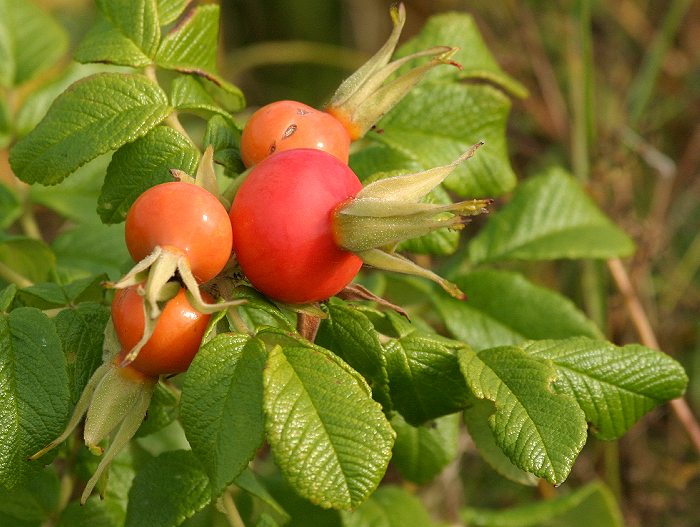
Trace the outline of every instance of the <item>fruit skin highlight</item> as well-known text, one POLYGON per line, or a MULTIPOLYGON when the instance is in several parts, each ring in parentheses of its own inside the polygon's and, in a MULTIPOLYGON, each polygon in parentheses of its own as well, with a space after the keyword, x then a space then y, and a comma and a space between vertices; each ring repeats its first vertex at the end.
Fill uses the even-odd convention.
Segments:
MULTIPOLYGON (((211 315, 199 313, 190 304, 184 289, 180 288, 176 295, 168 301, 157 322, 153 333, 130 366, 146 375, 155 376, 162 374, 172 374, 184 372, 189 366, 199 348, 211 315)), ((111 308, 112 318, 118 339, 124 351, 131 350, 142 337, 145 326, 144 320, 143 297, 137 293, 137 285, 116 292, 111 308)), ((207 301, 212 299, 204 294, 207 301)))
POLYGON ((271 298, 279 301, 298 304, 324 300, 336 294, 352 281, 362 265, 362 260, 351 252, 341 249, 336 242, 333 219, 335 209, 363 189, 361 182, 348 166, 327 152, 311 149, 296 149, 277 153, 261 162, 252 169, 238 191, 229 213, 233 235, 234 252, 245 275, 256 288, 271 298))

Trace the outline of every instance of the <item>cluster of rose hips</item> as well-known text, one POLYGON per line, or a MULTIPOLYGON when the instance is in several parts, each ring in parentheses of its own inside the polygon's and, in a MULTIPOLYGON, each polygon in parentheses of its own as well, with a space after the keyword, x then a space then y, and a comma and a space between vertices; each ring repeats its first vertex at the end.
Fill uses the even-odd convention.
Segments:
POLYGON ((476 149, 477 145, 451 164, 421 172, 376 180, 365 187, 348 166, 350 144, 363 135, 420 80, 428 70, 440 64, 454 64, 450 59, 456 50, 448 47, 433 48, 390 62, 405 20, 403 5, 391 10, 395 28, 384 47, 342 84, 323 111, 292 101, 280 101, 261 108, 248 120, 241 137, 241 156, 247 169, 229 207, 204 175, 214 176, 210 149, 204 156, 197 177, 157 185, 144 192, 133 204, 126 217, 126 245, 136 265, 111 288, 115 288, 111 322, 106 333, 105 360, 87 384, 64 434, 34 456, 38 457, 67 438, 86 414, 84 441, 91 450, 101 454, 100 442, 111 436, 110 446, 82 495, 83 503, 112 459, 134 435, 144 417, 159 376, 184 372, 199 348, 213 312, 234 307, 242 302, 234 299, 215 299, 201 288, 213 278, 240 271, 251 284, 271 299, 288 305, 320 302, 345 290, 363 265, 427 277, 458 298, 463 295, 454 285, 393 251, 398 242, 444 228, 461 228, 465 217, 484 212, 487 199, 442 205, 420 201, 476 149), (404 65, 426 55, 432 59, 393 79, 394 73, 404 65))

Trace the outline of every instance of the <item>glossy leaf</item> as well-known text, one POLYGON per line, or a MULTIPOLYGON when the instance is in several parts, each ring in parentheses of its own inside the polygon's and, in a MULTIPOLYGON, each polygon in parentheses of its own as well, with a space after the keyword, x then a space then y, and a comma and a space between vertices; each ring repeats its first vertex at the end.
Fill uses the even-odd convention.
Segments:
POLYGON ((124 221, 129 209, 138 196, 152 186, 174 180, 169 169, 178 169, 194 176, 199 160, 199 151, 188 139, 174 129, 164 126, 157 126, 140 139, 125 145, 115 152, 109 165, 98 202, 98 212, 104 223, 118 223, 124 221))
POLYGON ((495 412, 489 417, 488 422, 497 444, 515 465, 554 484, 559 484, 566 479, 576 458, 586 441, 587 426, 584 414, 574 399, 566 395, 557 394, 551 386, 557 374, 551 364, 534 359, 517 347, 498 347, 476 353, 467 349, 460 350, 460 367, 475 397, 495 402, 495 412))
POLYGON ((565 340, 548 340, 525 343, 522 349, 531 356, 539 359, 552 361, 558 374, 554 386, 556 392, 573 396, 584 411, 595 435, 602 439, 611 440, 621 436, 638 420, 653 407, 683 395, 688 379, 682 366, 666 354, 636 344, 619 347, 609 343, 583 338, 565 340))
POLYGON ((464 419, 470 436, 482 458, 497 472, 504 477, 522 485, 534 486, 539 481, 537 477, 517 467, 505 454, 496 442, 493 431, 489 425, 489 418, 494 412, 494 405, 489 401, 475 399, 464 411, 464 419))
POLYGON ((353 308, 351 304, 346 304, 339 301, 331 301, 328 305, 329 318, 322 322, 317 335, 316 343, 332 351, 362 375, 371 387, 374 399, 381 403, 386 408, 390 408, 390 399, 384 351, 379 341, 379 336, 368 318, 360 311, 353 308))
POLYGON ((40 469, 40 464, 28 462, 27 458, 60 434, 70 411, 70 395, 64 357, 60 341, 53 324, 41 311, 31 308, 19 308, 6 315, 0 315, 0 485, 11 488, 17 485, 31 473, 40 469))
POLYGON ((373 492, 384 474, 391 455, 394 433, 382 412, 380 405, 372 400, 370 390, 363 378, 329 351, 278 331, 268 330, 257 335, 271 348, 264 374, 264 403, 267 437, 281 472, 298 493, 312 502, 326 508, 346 509, 358 506, 373 492))
POLYGON ((104 15, 124 36, 130 40, 148 57, 154 57, 160 41, 160 30, 156 0, 96 0, 98 6, 104 15))
POLYGON ((555 168, 528 180, 518 187, 511 201, 499 211, 492 214, 484 227, 469 245, 469 256, 474 263, 512 260, 547 260, 563 258, 610 258, 630 255, 635 250, 631 239, 605 216, 572 177, 561 169, 555 168))
POLYGON ((94 75, 79 81, 56 99, 43 120, 32 132, 17 143, 10 153, 10 162, 16 175, 25 182, 31 183, 56 184, 87 162, 101 154, 117 148, 144 135, 164 119, 171 112, 165 93, 155 84, 143 76, 132 74, 103 73, 94 75))
POLYGON ((216 53, 218 41, 220 7, 214 3, 197 7, 188 14, 187 18, 163 38, 156 58, 158 65, 164 68, 180 70, 198 70, 212 73, 216 73, 216 53))
POLYGON ((452 279, 467 296, 467 300, 460 301, 439 293, 431 296, 442 317, 449 332, 456 338, 468 343, 477 350, 504 345, 517 344, 530 339, 565 338, 573 336, 603 337, 596 326, 569 300, 558 293, 532 283, 520 274, 495 270, 478 270, 452 279))
POLYGON ((230 123, 228 126, 232 126, 232 118, 230 114, 221 108, 211 95, 202 84, 204 81, 192 75, 183 75, 178 77, 172 82, 171 89, 171 101, 174 107, 180 111, 185 112, 189 112, 207 117, 216 114, 220 115, 230 123))
POLYGON ((262 443, 264 434, 262 405, 263 389, 262 383, 266 352, 261 342, 241 334, 222 334, 211 340, 200 349, 186 375, 182 393, 180 418, 193 451, 209 475, 214 496, 220 494, 247 466, 262 443))
POLYGON ((178 417, 180 405, 180 399, 179 394, 176 394, 170 386, 161 380, 156 386, 148 410, 146 418, 137 431, 136 437, 144 437, 159 431, 166 427, 175 421, 178 417))

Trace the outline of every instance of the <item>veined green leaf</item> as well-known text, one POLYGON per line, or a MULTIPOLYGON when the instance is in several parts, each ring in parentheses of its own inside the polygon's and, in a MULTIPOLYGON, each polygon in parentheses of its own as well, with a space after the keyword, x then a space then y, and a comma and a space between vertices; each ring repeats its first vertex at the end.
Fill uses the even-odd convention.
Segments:
MULTIPOLYGON (((444 183, 445 187, 463 197, 496 197, 512 189, 517 181, 509 163, 505 140, 505 128, 511 104, 507 96, 499 90, 487 85, 470 85, 444 80, 421 83, 416 87, 376 125, 382 134, 370 133, 365 137, 367 142, 381 142, 385 147, 360 150, 352 159, 351 167, 371 166, 382 171, 426 169, 451 163, 480 140, 485 143, 473 157, 454 170, 444 183)), ((361 179, 370 174, 361 173, 361 179)))
POLYGON ((229 333, 218 335, 199 350, 186 375, 182 392, 180 418, 193 451, 209 475, 214 496, 219 495, 246 467, 263 441, 264 425, 262 404, 263 394, 263 369, 266 357, 266 350, 261 342, 246 335, 229 333))
POLYGON ((136 475, 129 493, 128 505, 125 526, 130 527, 175 527, 210 503, 212 496, 211 489, 207 475, 192 452, 183 449, 165 452, 149 461, 136 475))
POLYGON ((504 345, 517 344, 529 339, 562 338, 581 336, 602 338, 600 331, 571 301, 556 292, 533 284, 520 274, 495 270, 479 270, 457 277, 453 280, 467 296, 467 300, 459 301, 442 294, 436 294, 431 296, 443 319, 447 328, 454 337, 467 343, 477 350, 504 345))
POLYGON ((436 335, 419 331, 415 331, 398 339, 392 339, 385 346, 389 384, 393 406, 409 424, 418 425, 441 416, 451 414, 461 410, 465 407, 470 396, 469 390, 460 371, 458 359, 458 350, 465 345, 436 335))
POLYGON ((157 383, 149 406, 147 419, 142 423, 137 432, 135 437, 144 437, 157 432, 168 426, 178 418, 180 398, 172 389, 162 381, 157 383))
POLYGON ((157 54, 156 60, 159 66, 169 69, 182 70, 199 70, 212 73, 216 73, 216 53, 218 42, 220 8, 217 4, 201 5, 194 9, 188 14, 187 18, 164 37, 157 54))
POLYGON ((615 439, 623 435, 637 420, 654 407, 682 395, 688 382, 687 376, 681 365, 666 354, 635 344, 621 347, 605 342, 583 338, 574 338, 565 340, 547 340, 524 343, 523 350, 537 359, 551 360, 558 374, 554 387, 557 392, 569 395, 575 398, 591 424, 594 435, 605 440, 615 439))
POLYGON ((485 226, 471 242, 469 248, 470 259, 475 263, 511 260, 546 260, 562 258, 610 258, 630 255, 634 249, 633 243, 627 235, 617 227, 604 215, 572 177, 559 168, 555 168, 530 179, 517 188, 510 203, 491 216, 485 226))
POLYGON ((602 482, 594 482, 576 490, 570 494, 539 502, 511 508, 501 511, 472 508, 464 508, 460 514, 462 520, 475 527, 584 527, 620 527, 624 525, 621 512, 611 491, 602 482))
POLYGON ((152 61, 137 44, 116 27, 106 18, 100 17, 90 29, 82 40, 74 53, 74 60, 83 63, 89 63, 93 62, 127 66, 138 68, 150 65, 152 61))
POLYGON ((124 221, 129 209, 138 196, 151 187, 163 182, 174 181, 168 169, 179 169, 194 176, 200 156, 196 147, 178 131, 166 126, 157 126, 144 136, 131 143, 125 145, 115 152, 109 165, 98 202, 98 212, 104 223, 118 223, 124 221))
POLYGON ((66 309, 60 312, 54 319, 57 333, 61 341, 65 358, 68 377, 68 384, 71 396, 71 405, 75 405, 92 374, 102 362, 104 331, 111 312, 108 307, 95 303, 81 303, 74 308, 66 309))
POLYGON ((144 76, 133 74, 104 73, 91 76, 79 81, 57 98, 45 117, 33 131, 17 143, 10 153, 10 162, 16 175, 25 182, 32 183, 38 182, 49 185, 58 183, 82 165, 101 154, 117 148, 144 135, 164 119, 171 112, 166 95, 159 87, 144 76))
POLYGON ((132 41, 147 57, 154 57, 160 41, 160 30, 156 0, 96 0, 98 6, 107 19, 127 38, 132 41))
POLYGON ((328 305, 329 318, 321 322, 315 343, 332 351, 362 375, 371 387, 374 399, 381 403, 385 408, 390 408, 391 404, 384 351, 380 343, 378 334, 369 320, 362 312, 339 301, 331 301, 328 305))
POLYGON ((460 418, 459 413, 441 417, 425 425, 415 427, 406 423, 400 415, 396 415, 392 418, 391 423, 397 435, 393 450, 392 463, 404 478, 419 485, 428 483, 444 469, 457 456, 460 418))
POLYGON ((157 5, 159 21, 160 25, 163 26, 171 23, 178 19, 191 2, 191 0, 157 0, 157 5))
POLYGON ((271 348, 264 374, 264 403, 267 437, 281 472, 298 493, 312 502, 327 508, 348 509, 358 506, 373 492, 384 474, 391 456, 394 434, 378 403, 372 400, 370 390, 363 378, 329 351, 276 330, 266 330, 257 334, 271 348))
POLYGON ((9 87, 21 84, 31 79, 51 66, 66 52, 68 45, 68 36, 60 25, 55 22, 52 17, 29 0, 0 0, 0 70, 0 86, 9 87))
POLYGON ((211 94, 218 106, 229 112, 235 112, 245 107, 245 100, 242 92, 235 86, 223 79, 218 73, 216 65, 216 52, 218 43, 219 21, 219 6, 214 4, 200 6, 190 11, 185 19, 175 27, 164 37, 156 58, 157 63, 160 67, 197 75, 204 79, 204 86, 211 94))
POLYGON ((0 315, 0 485, 10 489, 41 468, 40 464, 28 462, 27 458, 60 434, 70 411, 70 396, 63 352, 53 324, 41 311, 31 308, 19 308, 6 315, 0 315))
POLYGON ((232 118, 230 114, 221 108, 205 88, 202 84, 203 80, 192 75, 181 75, 174 80, 171 86, 171 101, 174 107, 181 111, 190 112, 208 117, 214 114, 220 115, 232 124, 232 118))
POLYGON ((551 385, 557 376, 552 364, 531 357, 517 347, 501 347, 488 349, 477 353, 467 349, 460 350, 460 367, 475 397, 495 402, 495 412, 489 417, 488 422, 498 445, 515 465, 524 470, 546 479, 553 484, 559 484, 566 479, 576 458, 586 442, 587 425, 584 413, 570 396, 555 393, 551 385))
MULTIPOLYGON (((434 68, 426 74, 426 81, 441 79, 472 79, 489 81, 507 91, 514 96, 523 97, 527 96, 527 90, 524 86, 508 75, 501 69, 486 45, 472 16, 464 13, 444 13, 430 17, 419 34, 408 42, 397 51, 397 57, 402 57, 435 46, 448 46, 460 48, 451 58, 462 66, 461 70, 454 67, 442 66, 434 68)), ((410 63, 405 68, 411 67, 410 63)))
POLYGON ((497 472, 504 477, 522 485, 534 486, 539 481, 537 477, 517 467, 506 455, 496 442, 493 431, 489 425, 489 418, 494 412, 494 404, 490 401, 475 399, 464 412, 464 418, 469 434, 482 458, 497 472))

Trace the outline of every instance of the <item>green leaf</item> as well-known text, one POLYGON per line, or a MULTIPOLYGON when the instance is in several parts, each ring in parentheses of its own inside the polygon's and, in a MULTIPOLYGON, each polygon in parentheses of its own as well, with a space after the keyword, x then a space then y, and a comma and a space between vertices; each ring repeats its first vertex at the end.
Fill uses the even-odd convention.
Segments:
MULTIPOLYGON (((16 519, 29 520, 42 522, 47 520, 56 509, 58 505, 60 489, 59 478, 54 470, 48 469, 37 473, 34 477, 21 486, 9 491, 0 490, 0 514, 6 514, 16 519)), ((0 525, 7 526, 15 524, 2 522, 0 525)))
POLYGON ((267 437, 281 472, 298 493, 312 502, 326 508, 348 509, 358 506, 374 491, 385 472, 391 455, 394 433, 381 410, 380 405, 371 399, 370 390, 363 378, 328 350, 272 329, 257 334, 271 348, 264 374, 264 403, 267 437))
POLYGON ((16 175, 25 182, 31 183, 56 184, 87 162, 101 154, 117 148, 144 135, 164 119, 171 112, 166 95, 157 85, 141 75, 129 74, 104 73, 91 76, 79 81, 56 99, 44 118, 32 132, 17 143, 10 153, 10 162, 16 175))
POLYGON ((125 527, 175 527, 198 511, 203 509, 211 500, 211 490, 208 478, 192 451, 176 450, 166 452, 152 459, 137 473, 129 492, 129 496, 125 527))
POLYGON ((232 118, 230 114, 222 109, 207 90, 203 84, 204 81, 192 75, 181 75, 174 79, 171 86, 171 102, 176 109, 180 111, 193 113, 207 118, 213 114, 218 114, 224 118, 232 125, 232 118))
POLYGON ((54 319, 56 330, 62 344, 68 375, 68 384, 71 396, 71 405, 75 405, 92 374, 102 362, 102 351, 105 327, 110 315, 109 307, 94 303, 81 303, 75 307, 61 311, 54 319))
POLYGON ((429 527, 434 525, 427 511, 419 499, 399 486, 381 486, 368 500, 355 510, 351 512, 343 511, 341 515, 343 527, 429 527))
POLYGON ((0 315, 0 485, 11 488, 17 485, 31 473, 38 470, 40 466, 29 462, 27 458, 60 434, 70 412, 70 394, 61 343, 51 320, 38 310, 31 308, 19 308, 6 315, 0 315))
POLYGON ((189 12, 185 20, 179 24, 163 38, 156 59, 158 65, 164 68, 182 71, 191 71, 196 70, 208 73, 216 73, 216 54, 218 42, 220 7, 214 3, 197 7, 189 12))
POLYGON ((189 174, 195 174, 199 158, 199 152, 190 141, 174 129, 164 126, 157 126, 140 139, 125 145, 115 152, 108 168, 98 203, 98 213, 104 223, 118 223, 124 221, 129 209, 138 196, 151 187, 163 182, 174 181, 169 169, 179 169, 189 174))
POLYGON ((566 340, 547 340, 523 344, 524 351, 533 357, 543 360, 551 360, 558 374, 554 387, 557 392, 569 395, 576 399, 591 424, 594 435, 605 440, 615 439, 623 435, 637 420, 654 407, 682 395, 687 385, 688 379, 683 367, 673 359, 663 353, 636 344, 619 347, 609 343, 583 338, 574 338, 566 340))
MULTIPOLYGON (((516 185, 516 179, 509 163, 505 139, 505 127, 511 104, 509 99, 500 91, 488 85, 469 85, 446 81, 436 81, 421 84, 415 88, 390 112, 376 126, 384 132, 380 134, 372 133, 367 135, 367 142, 381 142, 385 147, 360 151, 362 156, 372 156, 373 160, 361 159, 360 165, 375 167, 382 171, 427 169, 451 163, 478 141, 485 142, 474 157, 457 167, 444 183, 446 188, 464 197, 495 197, 510 190, 516 185)), ((352 156, 351 167, 356 168, 356 156, 352 156)), ((363 173, 359 176, 363 178, 368 175, 363 173)))
POLYGON ((266 326, 274 327, 290 331, 295 331, 295 316, 282 310, 253 288, 245 286, 241 286, 234 289, 233 296, 238 299, 243 299, 247 302, 241 305, 236 308, 236 312, 246 326, 252 330, 266 326))
POLYGON ((18 287, 14 284, 10 284, 1 290, 0 291, 0 311, 5 312, 9 309, 18 291, 18 287))
POLYGON ((15 192, 4 183, 0 183, 0 229, 5 229, 11 225, 22 213, 22 208, 15 192))
POLYGON ((217 336, 201 348, 192 363, 186 375, 182 391, 180 418, 193 451, 209 475, 213 495, 219 495, 248 465, 263 441, 264 425, 262 406, 263 391, 262 372, 265 363, 266 351, 262 343, 245 335, 228 333, 217 336))
POLYGON ((458 449, 460 414, 451 414, 437 419, 427 424, 416 427, 409 425, 398 415, 392 418, 391 423, 397 435, 393 451, 392 461, 404 479, 420 485, 428 483, 457 457, 458 449))
POLYGON ((487 419, 497 444, 515 465, 554 484, 559 484, 566 479, 576 458, 586 441, 587 426, 584 414, 572 397, 555 393, 551 386, 557 375, 551 363, 532 358, 520 349, 515 347, 490 348, 477 353, 467 349, 460 350, 459 355, 461 369, 472 391, 477 398, 495 402, 495 412, 487 419))
POLYGON ((124 36, 130 40, 148 57, 154 57, 160 41, 160 30, 156 0, 96 0, 98 6, 104 15, 124 36))
POLYGON ((449 332, 457 339, 468 343, 477 350, 504 345, 517 344, 529 339, 564 338, 575 336, 602 338, 600 331, 571 301, 556 292, 533 284, 517 273, 493 270, 481 270, 462 275, 453 280, 467 296, 467 301, 460 301, 442 294, 436 294, 431 297, 439 311, 449 332))
POLYGON ((44 242, 23 236, 10 236, 0 233, 0 262, 32 282, 42 282, 47 280, 55 266, 56 259, 52 251, 44 242))
MULTIPOLYGON (((464 79, 488 81, 521 98, 527 96, 527 89, 521 84, 505 73, 500 67, 486 45, 472 16, 462 13, 445 13, 430 17, 418 35, 399 49, 396 56, 401 57, 435 46, 449 46, 460 48, 451 58, 462 66, 461 70, 453 67, 441 66, 432 69, 425 77, 426 81, 432 81, 442 79, 464 79)), ((404 68, 411 68, 411 63, 404 68)))
POLYGON ((246 169, 242 162, 240 154, 240 143, 241 131, 220 115, 215 115, 208 121, 203 141, 203 146, 213 145, 214 151, 214 158, 215 162, 223 166, 230 173, 237 174, 242 172, 246 169))
POLYGON ((77 223, 94 223, 97 218, 95 206, 103 182, 105 171, 109 162, 109 155, 103 155, 81 167, 69 178, 56 185, 48 187, 41 185, 34 185, 30 187, 29 198, 32 203, 40 204, 77 223))
POLYGON ((147 66, 152 63, 151 59, 139 48, 137 44, 116 27, 107 19, 100 16, 82 40, 74 53, 74 60, 83 63, 104 63, 138 68, 147 66))
POLYGON ((0 86, 9 87, 19 85, 35 77, 50 67, 66 52, 68 45, 68 36, 61 26, 55 22, 52 17, 29 0, 0 0, 0 70, 0 86))
POLYGON ((329 318, 321 322, 315 343, 332 351, 363 376, 370 386, 374 399, 381 403, 384 408, 391 408, 391 403, 384 351, 379 341, 379 336, 369 319, 359 309, 354 309, 352 305, 332 300, 328 305, 329 318))
POLYGON ((52 247, 56 255, 59 276, 63 282, 105 273, 110 279, 115 280, 121 275, 122 267, 130 261, 130 257, 124 242, 124 224, 109 226, 97 223, 79 226, 61 233, 54 241, 52 247))
POLYGON ((290 520, 289 516, 282 506, 278 503, 270 493, 264 484, 258 480, 254 472, 249 469, 245 469, 235 480, 235 485, 259 499, 271 508, 276 513, 281 516, 285 522, 290 520))
POLYGON ((567 495, 544 501, 529 504, 500 511, 472 508, 461 509, 460 516, 463 522, 475 527, 618 527, 624 526, 622 515, 610 490, 602 482, 593 482, 567 495))
POLYGON ((485 226, 471 242, 469 248, 470 259, 475 263, 511 260, 548 260, 562 258, 610 258, 630 255, 634 250, 634 244, 627 235, 613 224, 584 192, 576 180, 560 168, 553 168, 546 172, 529 179, 516 190, 510 203, 491 216, 485 226))
POLYGON ((38 308, 42 310, 61 307, 85 301, 93 301, 100 302, 104 296, 104 291, 100 283, 107 277, 104 275, 96 277, 89 277, 80 279, 63 286, 53 282, 47 282, 35 284, 18 291, 16 306, 26 306, 38 308))
POLYGON ((494 405, 488 401, 475 399, 464 411, 464 418, 469 434, 482 458, 497 472, 504 477, 510 480, 523 485, 533 486, 537 484, 538 478, 516 466, 505 454, 497 444, 493 432, 488 423, 489 416, 494 413, 494 405))
POLYGON ((157 0, 157 6, 160 26, 163 26, 171 23, 178 19, 192 0, 157 0))
POLYGON ((465 345, 427 332, 415 331, 398 339, 393 339, 385 345, 389 383, 393 405, 409 424, 419 425, 438 417, 451 414, 461 410, 465 407, 470 396, 468 388, 461 373, 458 358, 458 350, 465 345))
POLYGON ((79 501, 73 501, 68 504, 61 514, 57 527, 122 527, 124 518, 124 512, 118 504, 110 500, 100 500, 98 496, 88 499, 85 505, 81 505, 79 501))
POLYGON ((164 37, 156 58, 157 63, 160 67, 197 75, 206 80, 205 85, 207 89, 212 91, 213 96, 218 105, 231 112, 239 111, 245 107, 245 99, 240 89, 224 80, 217 72, 216 62, 219 27, 219 6, 215 4, 201 5, 189 12, 184 20, 175 27, 164 37))

